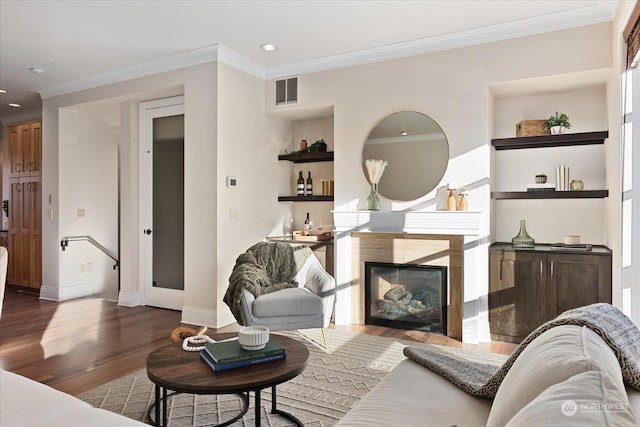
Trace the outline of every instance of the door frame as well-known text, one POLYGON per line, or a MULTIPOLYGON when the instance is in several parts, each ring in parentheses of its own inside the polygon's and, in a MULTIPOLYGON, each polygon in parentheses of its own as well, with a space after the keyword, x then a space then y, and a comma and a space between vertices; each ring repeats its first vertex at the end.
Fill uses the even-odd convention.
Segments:
POLYGON ((145 235, 144 230, 152 227, 152 213, 153 205, 152 190, 152 171, 149 163, 146 159, 153 135, 152 128, 154 118, 184 114, 184 95, 142 102, 139 106, 139 139, 140 143, 139 158, 139 184, 140 206, 138 230, 139 240, 139 286, 142 296, 142 304, 182 311, 184 304, 184 290, 153 287, 153 235, 145 235))

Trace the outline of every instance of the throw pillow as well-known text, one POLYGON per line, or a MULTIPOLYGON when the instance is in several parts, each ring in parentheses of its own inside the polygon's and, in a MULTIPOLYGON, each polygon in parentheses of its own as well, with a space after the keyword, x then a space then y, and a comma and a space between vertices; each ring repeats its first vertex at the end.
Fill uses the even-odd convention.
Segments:
POLYGON ((499 387, 494 400, 487 424, 488 427, 502 427, 517 413, 546 389, 553 385, 564 381, 580 373, 590 371, 601 371, 623 388, 622 376, 619 364, 613 352, 601 338, 587 327, 572 325, 561 325, 553 328, 545 332, 530 343, 516 360, 499 387))
POLYGON ((637 426, 638 423, 631 410, 624 387, 611 380, 603 371, 590 371, 576 375, 561 383, 553 385, 544 391, 515 415, 505 426, 509 427, 532 426, 558 427, 609 426, 637 426))

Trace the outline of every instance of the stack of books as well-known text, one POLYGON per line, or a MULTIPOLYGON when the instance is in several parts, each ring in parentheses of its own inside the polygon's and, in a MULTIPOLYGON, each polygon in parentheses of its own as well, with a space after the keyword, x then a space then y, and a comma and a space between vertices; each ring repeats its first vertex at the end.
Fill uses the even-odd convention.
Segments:
POLYGON ((243 349, 238 340, 234 340, 211 343, 206 343, 200 353, 201 358, 216 372, 273 361, 281 360, 286 358, 286 351, 284 347, 271 338, 264 348, 260 350, 247 350, 243 349))
POLYGON ((557 243, 550 245, 550 249, 553 250, 575 250, 588 251, 592 250, 592 245, 590 244, 572 244, 557 243))
POLYGON ((554 183, 537 183, 535 184, 528 184, 527 187, 527 191, 529 192, 546 191, 555 191, 556 187, 554 183))

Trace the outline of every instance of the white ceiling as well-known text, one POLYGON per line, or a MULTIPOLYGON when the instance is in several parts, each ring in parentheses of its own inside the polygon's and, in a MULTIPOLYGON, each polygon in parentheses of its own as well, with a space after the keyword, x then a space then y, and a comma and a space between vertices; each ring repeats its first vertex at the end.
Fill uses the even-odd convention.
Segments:
POLYGON ((221 45, 235 56, 239 55, 256 72, 267 78, 284 76, 509 38, 612 20, 618 0, 503 0, 319 1, 202 1, 55 0, 0 0, 0 87, 9 93, 0 94, 0 118, 41 107, 41 94, 46 97, 122 79, 134 68, 158 64, 198 52, 219 51, 221 45), (267 54, 258 47, 265 42, 275 43, 280 49, 267 54), (45 70, 44 75, 30 72, 32 66, 45 70), (20 109, 8 107, 10 101, 22 104, 20 109))

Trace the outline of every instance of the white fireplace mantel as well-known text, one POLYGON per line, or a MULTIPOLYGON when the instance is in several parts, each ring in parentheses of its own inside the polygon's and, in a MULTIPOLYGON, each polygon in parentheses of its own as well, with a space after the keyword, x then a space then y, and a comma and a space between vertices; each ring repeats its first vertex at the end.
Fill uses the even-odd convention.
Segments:
POLYGON ((377 211, 359 210, 357 211, 332 211, 334 224, 336 232, 365 232, 400 233, 455 235, 480 235, 482 212, 458 211, 377 211))

